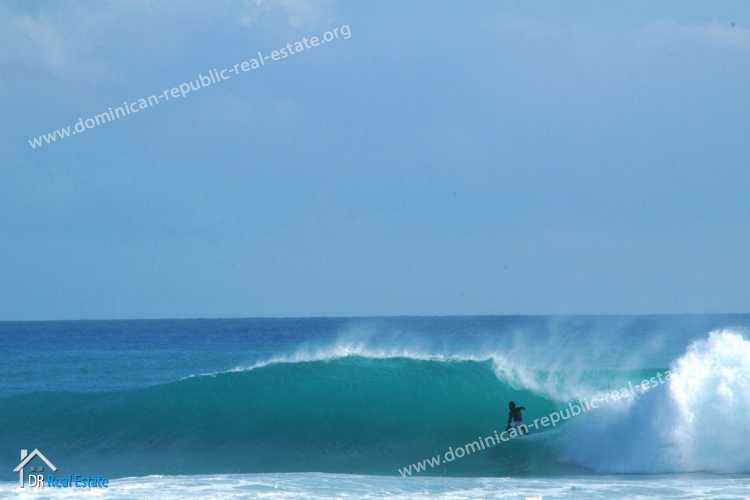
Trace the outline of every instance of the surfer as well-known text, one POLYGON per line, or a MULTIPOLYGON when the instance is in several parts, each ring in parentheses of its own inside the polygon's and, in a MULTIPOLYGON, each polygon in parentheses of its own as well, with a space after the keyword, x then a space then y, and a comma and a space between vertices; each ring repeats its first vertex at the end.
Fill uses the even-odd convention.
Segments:
POLYGON ((509 411, 507 424, 506 431, 511 429, 513 427, 517 427, 522 434, 528 433, 528 429, 523 424, 523 418, 521 412, 527 410, 522 406, 517 406, 513 401, 509 401, 509 411))

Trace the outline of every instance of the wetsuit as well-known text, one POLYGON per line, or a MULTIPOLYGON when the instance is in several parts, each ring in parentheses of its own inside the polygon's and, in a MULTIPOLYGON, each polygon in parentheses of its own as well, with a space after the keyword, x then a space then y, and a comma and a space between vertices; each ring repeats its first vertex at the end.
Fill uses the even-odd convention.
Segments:
POLYGON ((509 410, 507 428, 516 427, 520 426, 523 422, 523 418, 521 412, 525 410, 525 407, 520 406, 516 406, 509 410))

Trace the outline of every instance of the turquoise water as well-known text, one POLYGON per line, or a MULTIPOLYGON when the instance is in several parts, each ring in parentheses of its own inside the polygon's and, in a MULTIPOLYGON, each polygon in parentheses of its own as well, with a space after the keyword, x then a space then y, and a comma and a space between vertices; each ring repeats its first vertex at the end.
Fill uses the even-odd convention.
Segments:
MULTIPOLYGON (((0 323, 0 353, 4 361, 0 381, 0 470, 9 471, 3 481, 13 481, 19 448, 40 448, 65 470, 119 477, 164 475, 160 478, 120 480, 121 494, 143 484, 169 484, 183 492, 215 483, 233 493, 258 494, 271 483, 280 495, 300 487, 357 496, 357 484, 411 497, 420 492, 459 496, 474 489, 477 496, 524 493, 536 480, 547 493, 597 498, 598 493, 656 488, 655 473, 678 490, 749 494, 750 455, 741 442, 750 421, 750 316, 740 316, 399 318, 22 323, 0 323), (523 437, 409 473, 402 478, 404 468, 504 429, 509 399, 525 405, 527 423, 574 402, 633 384, 670 370, 671 378, 642 394, 614 402, 523 437), (232 481, 245 486, 234 492, 232 481)), ((661 497, 673 491, 659 485, 661 497)))

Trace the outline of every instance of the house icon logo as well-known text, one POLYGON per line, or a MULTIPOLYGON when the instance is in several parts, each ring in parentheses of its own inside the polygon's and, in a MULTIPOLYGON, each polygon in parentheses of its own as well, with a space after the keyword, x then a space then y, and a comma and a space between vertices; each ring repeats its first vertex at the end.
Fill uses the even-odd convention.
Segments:
POLYGON ((22 489, 24 485, 25 469, 29 468, 28 481, 29 487, 42 487, 44 483, 44 467, 40 465, 32 466, 30 464, 34 459, 38 459, 53 472, 57 471, 57 467, 36 447, 30 454, 27 449, 20 449, 20 463, 12 470, 19 473, 19 485, 22 489))

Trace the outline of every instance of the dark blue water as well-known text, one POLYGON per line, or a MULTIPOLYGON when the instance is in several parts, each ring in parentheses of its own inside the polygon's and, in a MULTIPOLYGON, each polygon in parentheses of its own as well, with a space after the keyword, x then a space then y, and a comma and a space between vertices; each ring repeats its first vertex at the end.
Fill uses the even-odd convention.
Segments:
POLYGON ((689 341, 717 328, 750 325, 750 315, 715 315, 706 316, 588 317, 449 317, 371 318, 249 319, 27 322, 0 322, 0 396, 48 390, 89 391, 145 386, 172 381, 194 374, 222 371, 293 352, 303 346, 331 346, 337 341, 361 342, 370 347, 394 348, 409 347, 439 354, 475 349, 506 349, 514 335, 521 335, 531 343, 535 340, 573 343, 594 341, 599 344, 617 339, 591 363, 612 366, 644 367, 627 357, 630 346, 641 352, 644 343, 652 345, 648 358, 641 361, 648 365, 664 365, 681 352, 689 341))

